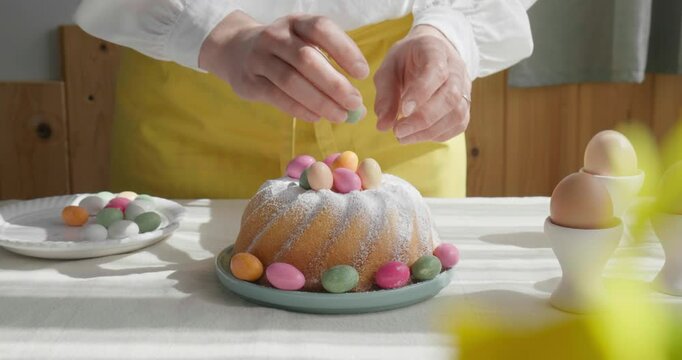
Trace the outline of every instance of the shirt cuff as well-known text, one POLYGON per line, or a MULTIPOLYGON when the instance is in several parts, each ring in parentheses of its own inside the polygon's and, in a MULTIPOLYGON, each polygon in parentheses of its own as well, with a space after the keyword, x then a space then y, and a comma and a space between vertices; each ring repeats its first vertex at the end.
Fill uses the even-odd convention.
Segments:
POLYGON ((203 43, 206 38, 217 25, 221 21, 229 14, 239 8, 233 5, 234 1, 186 1, 184 10, 180 15, 167 40, 167 53, 172 60, 182 65, 204 73, 205 71, 199 68, 199 53, 203 43))
POLYGON ((439 30, 453 45, 459 53, 466 65, 469 76, 472 81, 478 77, 480 59, 478 46, 475 41, 474 33, 471 24, 465 15, 461 12, 449 6, 440 5, 425 8, 415 12, 414 15, 413 27, 419 25, 429 25, 439 30))

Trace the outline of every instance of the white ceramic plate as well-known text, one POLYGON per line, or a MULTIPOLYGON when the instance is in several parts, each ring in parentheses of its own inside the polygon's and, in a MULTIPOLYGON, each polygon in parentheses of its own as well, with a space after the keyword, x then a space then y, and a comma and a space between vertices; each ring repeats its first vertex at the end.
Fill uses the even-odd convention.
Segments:
MULTIPOLYGON (((81 199, 89 194, 50 197, 17 202, 0 207, 0 247, 19 254, 41 258, 58 259, 76 259, 98 257, 129 252, 140 249, 153 244, 172 234, 179 227, 179 222, 185 211, 181 205, 175 202, 161 198, 154 198, 156 210, 162 217, 162 222, 159 228, 154 231, 122 239, 109 239, 101 241, 93 241, 86 239, 78 241, 69 241, 80 228, 66 226, 61 220, 61 211, 65 206, 78 204, 81 199)), ((90 217, 88 224, 96 222, 94 217, 90 217)))

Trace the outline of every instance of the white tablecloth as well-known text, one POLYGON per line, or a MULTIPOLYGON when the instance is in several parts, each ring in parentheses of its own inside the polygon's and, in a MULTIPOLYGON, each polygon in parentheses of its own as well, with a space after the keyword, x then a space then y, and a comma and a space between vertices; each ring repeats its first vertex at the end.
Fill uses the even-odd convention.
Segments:
MULTIPOLYGON (((188 213, 179 230, 167 240, 135 253, 78 261, 51 261, 27 258, 0 249, 0 358, 5 359, 131 359, 152 358, 175 359, 343 359, 361 358, 426 359, 447 358, 456 353, 446 335, 436 330, 443 311, 468 304, 483 309, 475 314, 483 320, 489 319, 544 323, 571 317, 548 306, 547 299, 561 274, 559 266, 542 232, 543 222, 548 213, 548 198, 471 198, 455 200, 428 199, 442 239, 460 247, 462 259, 456 270, 453 282, 434 299, 408 308, 381 313, 344 316, 326 316, 299 314, 255 306, 222 289, 214 273, 214 255, 234 241, 245 201, 183 201, 188 213)), ((633 259, 633 250, 643 280, 650 280, 661 267, 663 254, 659 244, 653 241, 634 249, 619 249, 617 253, 633 259)), ((667 302, 681 300, 667 296, 667 302)))

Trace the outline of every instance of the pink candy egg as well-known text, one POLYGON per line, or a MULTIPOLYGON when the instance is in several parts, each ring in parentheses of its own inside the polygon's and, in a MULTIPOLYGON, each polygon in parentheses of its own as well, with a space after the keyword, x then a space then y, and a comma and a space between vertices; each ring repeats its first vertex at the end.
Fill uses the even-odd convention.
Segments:
POLYGON ((433 255, 437 257, 441 262, 441 263, 444 268, 450 268, 454 266, 458 263, 460 256, 458 248, 455 245, 447 243, 443 243, 434 250, 433 255))
POLYGON ((121 210, 123 212, 125 212, 125 210, 131 201, 130 199, 122 197, 117 197, 109 201, 109 203, 104 207, 107 208, 117 208, 121 210))
POLYGON ((286 175, 290 177, 295 179, 299 179, 303 171, 306 169, 316 161, 312 156, 308 155, 299 155, 290 161, 287 166, 286 171, 286 175))
POLYGON ((333 185, 334 191, 344 194, 348 193, 355 190, 361 190, 362 184, 360 177, 353 171, 345 168, 338 168, 333 171, 333 185))
POLYGON ((392 289, 401 287, 407 284, 410 278, 410 270, 408 266, 398 261, 394 261, 385 264, 379 268, 375 274, 375 282, 380 288, 387 289, 392 289))
POLYGON ((333 153, 326 157, 323 162, 328 166, 331 168, 333 163, 341 154, 342 153, 333 153))
POLYGON ((273 263, 266 268, 266 277, 269 283, 274 287, 283 290, 289 290, 293 291, 301 289, 305 283, 305 278, 302 272, 292 265, 285 263, 273 263))

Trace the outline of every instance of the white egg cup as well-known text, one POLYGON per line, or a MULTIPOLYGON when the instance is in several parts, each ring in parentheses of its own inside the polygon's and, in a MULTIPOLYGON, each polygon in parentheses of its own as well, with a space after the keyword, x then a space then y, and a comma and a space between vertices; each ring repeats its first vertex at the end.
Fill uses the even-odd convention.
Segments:
POLYGON ((664 265, 654 280, 653 285, 660 292, 675 296, 682 296, 682 215, 661 213, 652 217, 651 221, 655 232, 660 240, 662 246, 665 253, 665 260, 664 265))
POLYGON ((605 186, 611 198, 613 206, 614 216, 622 218, 626 211, 633 203, 636 199, 643 186, 645 178, 645 174, 641 169, 637 174, 629 176, 614 176, 596 175, 585 171, 581 167, 580 172, 585 173, 592 176, 605 186))
POLYGON ((604 289, 601 274, 608 260, 618 245, 623 231, 623 226, 620 220, 617 225, 603 229, 577 229, 560 226, 553 223, 548 216, 544 225, 544 230, 562 269, 562 277, 558 286, 552 294, 549 300, 551 305, 560 310, 573 313, 587 313, 598 308, 604 298, 604 289))

